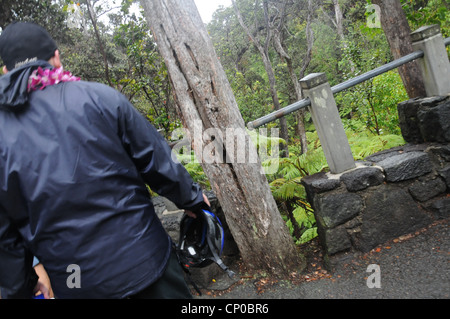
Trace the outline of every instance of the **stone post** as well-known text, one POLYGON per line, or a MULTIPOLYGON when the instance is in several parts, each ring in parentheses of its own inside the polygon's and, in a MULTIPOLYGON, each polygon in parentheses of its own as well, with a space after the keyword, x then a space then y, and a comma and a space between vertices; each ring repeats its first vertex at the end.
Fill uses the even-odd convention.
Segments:
POLYGON ((311 100, 311 104, 310 111, 328 164, 332 174, 338 174, 350 169, 355 168, 355 164, 344 128, 341 120, 339 114, 334 97, 326 77, 325 73, 313 73, 303 78, 300 82, 304 95, 311 100))
POLYGON ((424 52, 424 57, 418 61, 422 71, 427 96, 445 95, 450 94, 450 65, 443 38, 441 34, 439 25, 432 25, 430 26, 423 26, 411 34, 412 44, 415 51, 420 50, 424 52))

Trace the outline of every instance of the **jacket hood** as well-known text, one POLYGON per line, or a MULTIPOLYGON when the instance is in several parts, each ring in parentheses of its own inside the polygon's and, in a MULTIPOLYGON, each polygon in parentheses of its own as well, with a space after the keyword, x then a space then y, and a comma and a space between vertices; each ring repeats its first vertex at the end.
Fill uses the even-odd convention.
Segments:
POLYGON ((28 87, 28 80, 32 72, 39 67, 46 68, 50 68, 52 67, 48 62, 39 60, 15 69, 0 77, 0 108, 12 111, 18 111, 23 109, 23 107, 27 105, 29 96, 28 87))

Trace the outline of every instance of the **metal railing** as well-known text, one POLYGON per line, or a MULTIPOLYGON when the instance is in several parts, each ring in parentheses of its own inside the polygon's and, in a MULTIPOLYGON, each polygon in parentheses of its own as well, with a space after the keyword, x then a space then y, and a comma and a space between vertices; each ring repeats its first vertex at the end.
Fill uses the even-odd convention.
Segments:
POLYGON ((412 44, 414 52, 361 75, 339 84, 331 88, 324 73, 313 73, 301 79, 300 83, 305 99, 299 101, 249 123, 248 128, 253 129, 280 118, 308 106, 331 173, 338 174, 347 171, 356 167, 343 124, 338 111, 334 95, 340 92, 393 69, 418 59, 426 94, 427 96, 444 95, 450 94, 450 65, 446 48, 450 43, 450 39, 443 39, 438 25, 423 26, 411 34, 412 44))
MULTIPOLYGON (((421 49, 416 51, 370 71, 332 87, 331 90, 333 94, 336 94, 368 80, 396 68, 415 60, 424 57, 424 53, 421 49)), ((311 102, 309 98, 305 98, 279 110, 273 112, 256 120, 252 121, 247 124, 248 128, 257 128, 270 122, 274 121, 291 113, 311 105, 311 102)), ((445 46, 450 45, 450 37, 443 40, 445 46)))

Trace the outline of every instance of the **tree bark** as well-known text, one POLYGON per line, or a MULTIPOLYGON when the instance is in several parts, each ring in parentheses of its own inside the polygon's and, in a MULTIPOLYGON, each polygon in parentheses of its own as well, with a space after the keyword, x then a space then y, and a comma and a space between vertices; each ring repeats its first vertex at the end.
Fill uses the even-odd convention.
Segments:
MULTIPOLYGON (((411 31, 405 14, 399 0, 372 0, 372 3, 377 5, 381 8, 380 17, 380 21, 390 47, 391 52, 394 58, 397 59, 408 54, 413 52, 412 44, 410 36, 411 31)), ((413 61, 398 68, 401 77, 405 88, 410 98, 426 96, 422 75, 417 61, 413 61)))
MULTIPOLYGON (((275 275, 284 275, 304 268, 303 258, 297 251, 289 232, 279 212, 258 158, 242 163, 233 159, 230 154, 235 154, 235 143, 231 144, 227 130, 239 131, 249 141, 244 123, 225 73, 216 55, 211 41, 198 12, 193 0, 141 0, 147 20, 151 28, 160 52, 164 59, 173 85, 175 99, 194 148, 197 158, 203 158, 202 166, 224 210, 226 221, 247 267, 252 270, 262 270, 275 275), (205 152, 209 154, 210 147, 213 142, 220 157, 209 163, 204 160, 205 152), (197 136, 199 131, 205 135, 207 131, 212 136, 210 144, 197 136), (219 160, 222 155, 227 161, 219 160), (217 150, 222 147, 223 153, 217 150)), ((254 147, 249 147, 247 154, 256 151, 254 147)), ((240 143, 237 148, 247 147, 240 143)), ((235 142, 235 136, 231 141, 235 142)))

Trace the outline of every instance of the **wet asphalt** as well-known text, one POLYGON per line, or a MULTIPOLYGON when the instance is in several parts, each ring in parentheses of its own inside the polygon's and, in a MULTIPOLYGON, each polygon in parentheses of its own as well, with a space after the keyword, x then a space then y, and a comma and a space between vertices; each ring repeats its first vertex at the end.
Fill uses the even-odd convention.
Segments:
MULTIPOLYGON (((332 273, 315 264, 320 264, 320 260, 308 257, 308 270, 290 280, 272 280, 268 278, 247 277, 240 275, 239 280, 232 285, 218 289, 212 288, 203 290, 203 295, 194 297, 198 299, 214 299, 218 300, 227 299, 325 299, 450 299, 450 248, 449 217, 413 233, 392 240, 365 254, 360 253, 354 254, 341 261, 332 273)), ((225 283, 228 279, 225 275, 221 278, 217 278, 217 282, 225 283)))

